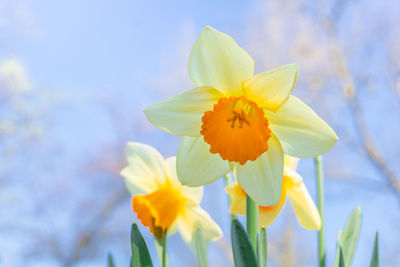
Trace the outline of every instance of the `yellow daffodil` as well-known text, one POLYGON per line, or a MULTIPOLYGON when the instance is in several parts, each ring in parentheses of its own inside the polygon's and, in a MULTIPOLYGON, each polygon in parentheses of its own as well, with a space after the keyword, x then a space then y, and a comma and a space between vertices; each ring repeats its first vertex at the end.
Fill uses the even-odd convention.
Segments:
MULTIPOLYGON (((280 213, 286 201, 286 196, 288 196, 293 206, 297 217, 301 225, 305 228, 311 230, 319 230, 321 226, 321 219, 318 211, 307 189, 302 181, 302 177, 296 172, 296 168, 298 159, 286 156, 285 157, 285 163, 283 179, 283 184, 280 199, 277 204, 270 206, 259 206, 259 227, 268 227, 277 217, 280 213)), ((242 215, 246 215, 246 193, 237 182, 236 182, 226 188, 227 193, 231 196, 230 212, 233 214, 242 215)))
POLYGON ((199 205, 202 198, 202 187, 195 188, 184 186, 178 181, 176 173, 176 158, 172 157, 165 159, 162 156, 155 148, 144 144, 136 143, 128 143, 126 151, 126 157, 128 164, 121 172, 121 175, 125 177, 126 184, 128 189, 133 196, 132 201, 133 210, 144 226, 149 227, 150 232, 157 238, 162 238, 166 229, 168 234, 174 232, 177 227, 183 239, 191 246, 193 235, 198 228, 201 229, 205 240, 209 241, 219 239, 222 235, 220 228, 204 210, 199 205))
POLYGON ((290 94, 296 83, 298 68, 296 64, 291 64, 253 76, 254 63, 251 57, 229 36, 210 27, 205 27, 195 43, 190 55, 188 66, 189 77, 198 87, 187 91, 151 106, 144 111, 151 123, 166 131, 183 137, 179 146, 177 156, 177 170, 179 179, 184 185, 195 186, 207 184, 223 176, 230 171, 234 171, 238 181, 250 197, 260 204, 266 206, 276 204, 280 199, 284 164, 284 152, 289 155, 302 158, 313 157, 328 152, 338 139, 333 130, 309 107, 296 97, 290 94))

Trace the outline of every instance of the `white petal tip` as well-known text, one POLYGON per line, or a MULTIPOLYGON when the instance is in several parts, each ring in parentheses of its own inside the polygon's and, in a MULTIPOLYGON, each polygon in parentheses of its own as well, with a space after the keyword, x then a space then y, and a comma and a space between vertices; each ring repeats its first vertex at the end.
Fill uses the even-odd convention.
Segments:
POLYGON ((290 63, 285 66, 288 67, 289 67, 297 69, 295 70, 298 71, 299 67, 300 66, 296 63, 290 63))
POLYGON ((340 139, 339 138, 336 134, 335 132, 334 137, 335 142, 336 142, 340 139))
POLYGON ((203 30, 216 30, 214 28, 208 25, 206 26, 205 26, 203 30))

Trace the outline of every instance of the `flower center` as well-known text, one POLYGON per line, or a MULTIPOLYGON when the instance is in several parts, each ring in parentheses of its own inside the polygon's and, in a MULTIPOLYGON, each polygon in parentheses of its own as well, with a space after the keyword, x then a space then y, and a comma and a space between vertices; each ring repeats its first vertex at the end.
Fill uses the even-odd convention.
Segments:
POLYGON ((205 142, 209 144, 211 153, 219 153, 224 160, 238 162, 243 165, 249 160, 255 160, 263 153, 268 150, 268 140, 271 135, 268 122, 264 115, 264 111, 253 102, 242 96, 238 97, 220 98, 218 103, 214 105, 213 110, 206 111, 202 118, 202 126, 201 133, 204 137, 205 142))
POLYGON ((145 195, 135 195, 132 199, 132 203, 133 211, 137 214, 137 218, 141 221, 143 225, 149 227, 151 233, 157 238, 162 238, 164 234, 165 229, 170 229, 178 216, 184 210, 184 206, 187 199, 181 195, 179 191, 175 189, 171 183, 168 182, 152 193, 145 195))

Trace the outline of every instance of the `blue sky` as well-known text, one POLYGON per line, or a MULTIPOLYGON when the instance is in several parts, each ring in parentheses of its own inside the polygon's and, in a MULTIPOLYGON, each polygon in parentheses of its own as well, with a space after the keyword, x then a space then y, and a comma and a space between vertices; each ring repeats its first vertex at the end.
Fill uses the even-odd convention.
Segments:
POLYGON ((36 83, 51 86, 57 86, 61 84, 66 87, 99 86, 111 86, 117 88, 136 87, 136 81, 141 75, 160 71, 160 62, 170 51, 175 49, 182 29, 187 24, 192 24, 197 31, 204 25, 211 24, 224 29, 231 29, 240 27, 244 12, 249 5, 239 1, 219 1, 215 3, 176 2, 134 1, 65 1, 61 2, 47 1, 35 1, 35 4, 28 2, 28 11, 33 22, 20 27, 27 27, 25 34, 9 32, 8 38, 3 37, 2 50, 23 58, 26 65, 31 71, 36 83))

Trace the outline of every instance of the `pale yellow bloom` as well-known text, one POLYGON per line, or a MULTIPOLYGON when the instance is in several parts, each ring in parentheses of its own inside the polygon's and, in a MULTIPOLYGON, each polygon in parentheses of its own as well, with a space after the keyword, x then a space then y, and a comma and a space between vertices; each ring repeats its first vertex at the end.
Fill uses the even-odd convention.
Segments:
POLYGON ((336 134, 314 111, 300 100, 290 94, 296 83, 298 71, 297 64, 291 64, 253 76, 254 63, 251 57, 229 36, 207 26, 201 33, 194 45, 189 58, 188 69, 190 78, 198 87, 187 91, 151 106, 145 110, 146 115, 151 123, 166 131, 183 137, 179 146, 177 156, 177 170, 179 179, 184 185, 195 186, 207 184, 233 171, 239 183, 249 196, 258 203, 266 206, 276 204, 280 198, 284 165, 284 152, 289 155, 304 158, 317 156, 330 150, 337 140, 336 134))
MULTIPOLYGON (((282 190, 280 199, 277 204, 270 206, 259 206, 259 227, 268 227, 277 217, 280 213, 286 201, 286 197, 288 196, 294 208, 297 217, 301 225, 305 228, 311 230, 319 230, 321 226, 321 221, 319 213, 309 193, 302 180, 302 178, 296 171, 297 159, 291 157, 285 156, 285 164, 282 190)), ((237 182, 236 182, 226 188, 227 193, 231 196, 230 213, 238 215, 246 215, 246 193, 237 182)))
POLYGON ((176 161, 175 157, 164 159, 160 153, 153 147, 139 143, 128 143, 126 150, 126 157, 128 165, 121 171, 121 175, 125 177, 126 184, 128 189, 133 196, 132 201, 133 210, 144 226, 149 227, 150 232, 158 238, 162 237, 166 228, 168 233, 173 233, 177 227, 184 241, 192 245, 193 234, 200 228, 206 241, 217 240, 222 237, 222 232, 220 228, 204 210, 199 206, 202 198, 202 187, 196 187, 196 188, 184 186, 178 181, 176 173, 176 161))

